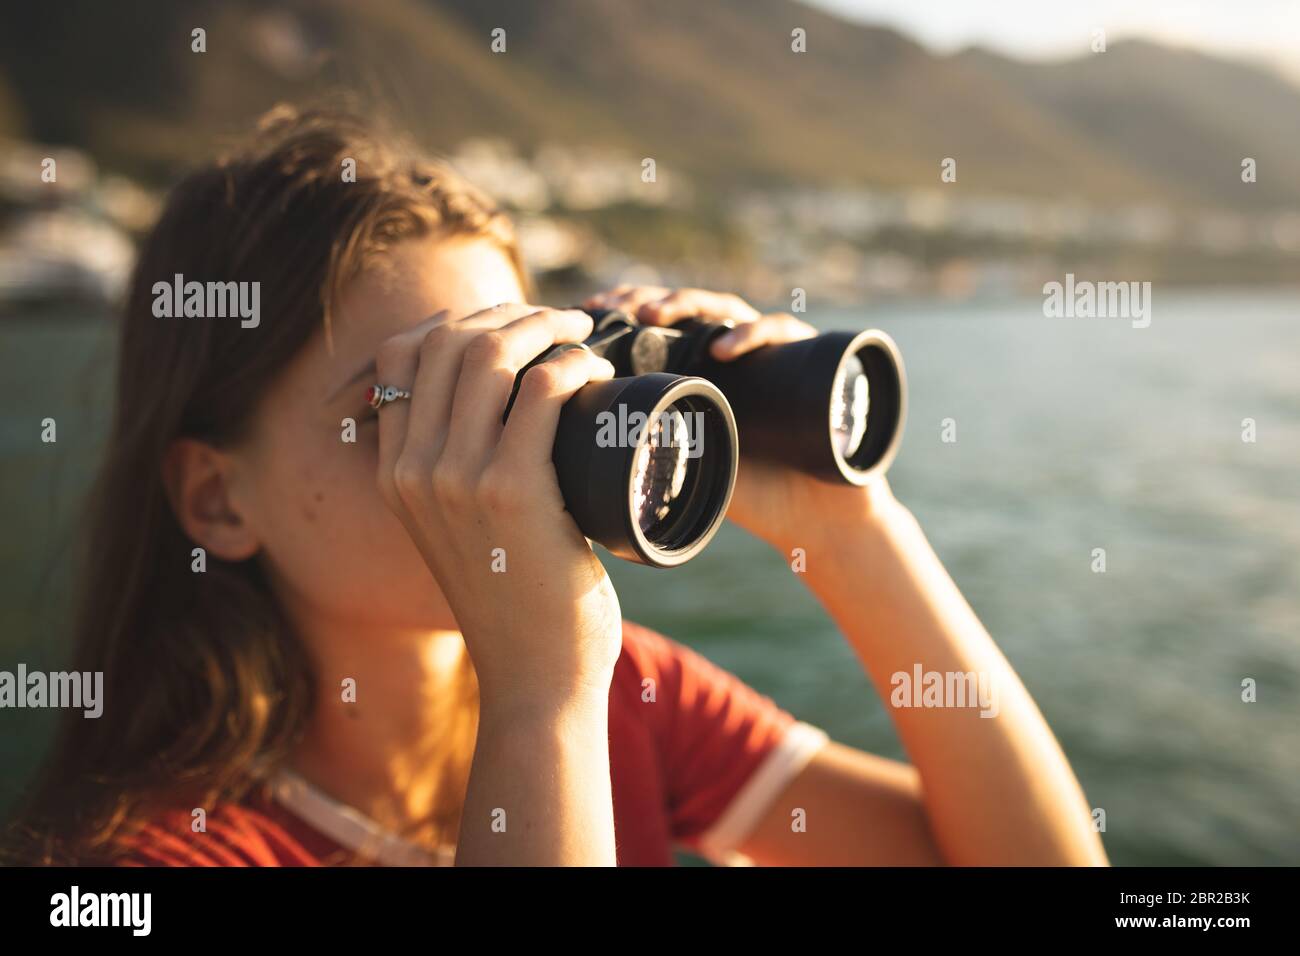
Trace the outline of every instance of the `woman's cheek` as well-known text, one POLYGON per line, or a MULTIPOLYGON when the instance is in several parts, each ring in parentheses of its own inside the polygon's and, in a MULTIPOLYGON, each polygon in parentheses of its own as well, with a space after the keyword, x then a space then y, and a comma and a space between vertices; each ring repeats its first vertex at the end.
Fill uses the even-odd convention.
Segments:
POLYGON ((380 495, 376 477, 378 450, 377 428, 358 419, 354 442, 343 442, 337 431, 312 447, 284 455, 290 435, 264 460, 258 498, 264 557, 271 565, 276 579, 317 611, 351 621, 369 621, 375 625, 455 627, 445 602, 411 537, 380 495))
POLYGON ((373 456, 358 455, 354 461, 306 485, 299 501, 299 524, 296 548, 306 574, 300 586, 311 590, 317 604, 333 607, 353 618, 380 618, 405 625, 454 626, 446 620, 445 603, 411 537, 378 492, 373 456))

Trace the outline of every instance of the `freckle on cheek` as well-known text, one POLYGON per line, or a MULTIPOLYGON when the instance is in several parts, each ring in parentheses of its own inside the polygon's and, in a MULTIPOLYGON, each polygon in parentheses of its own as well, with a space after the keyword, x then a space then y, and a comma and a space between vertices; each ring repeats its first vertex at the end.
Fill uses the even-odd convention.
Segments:
MULTIPOLYGON (((309 503, 304 503, 301 510, 303 518, 310 523, 315 521, 318 515, 317 511, 309 503)), ((316 490, 312 496, 312 500, 317 504, 323 503, 324 497, 323 492, 316 490)))

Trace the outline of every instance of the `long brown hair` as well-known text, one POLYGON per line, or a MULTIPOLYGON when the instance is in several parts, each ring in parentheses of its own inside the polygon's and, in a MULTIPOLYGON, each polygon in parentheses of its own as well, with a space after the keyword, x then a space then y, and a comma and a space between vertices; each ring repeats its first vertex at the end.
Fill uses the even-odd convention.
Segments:
MULTIPOLYGON (((323 328, 328 335, 332 305, 343 287, 391 245, 410 237, 437 233, 480 235, 500 243, 527 284, 510 223, 488 200, 447 169, 349 113, 279 107, 263 117, 249 143, 187 177, 172 190, 159 221, 143 244, 130 286, 122 321, 113 423, 106 457, 91 497, 72 668, 103 673, 106 707, 98 720, 67 710, 45 764, 13 820, 7 838, 10 854, 26 862, 96 862, 113 856, 116 836, 143 820, 156 804, 183 799, 192 807, 237 798, 289 753, 311 714, 313 681, 306 651, 281 614, 256 559, 233 564, 209 558, 205 574, 191 572, 191 547, 168 504, 160 470, 168 444, 185 435, 220 445, 238 440, 265 389, 289 359, 323 328), (261 282, 263 320, 254 329, 223 319, 159 319, 153 315, 153 284, 178 274, 202 280, 261 282)), ((478 695, 468 664, 459 699, 448 703, 448 730, 434 833, 453 836, 472 748, 471 714, 478 695)))

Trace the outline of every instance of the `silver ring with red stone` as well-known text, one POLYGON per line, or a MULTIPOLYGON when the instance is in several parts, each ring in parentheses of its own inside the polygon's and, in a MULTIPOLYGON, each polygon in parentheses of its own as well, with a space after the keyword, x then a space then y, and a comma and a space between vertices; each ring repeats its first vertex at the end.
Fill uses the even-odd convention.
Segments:
POLYGON ((401 399, 411 399, 411 391, 391 386, 372 385, 367 389, 366 400, 373 408, 378 409, 391 402, 401 399))

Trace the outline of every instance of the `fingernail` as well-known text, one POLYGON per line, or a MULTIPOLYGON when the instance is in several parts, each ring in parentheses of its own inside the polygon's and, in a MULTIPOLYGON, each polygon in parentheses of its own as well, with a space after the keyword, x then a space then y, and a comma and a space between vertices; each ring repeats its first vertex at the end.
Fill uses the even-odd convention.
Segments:
POLYGON ((711 346, 711 350, 715 357, 721 358, 730 354, 733 350, 736 342, 736 334, 728 332, 715 339, 711 346))

